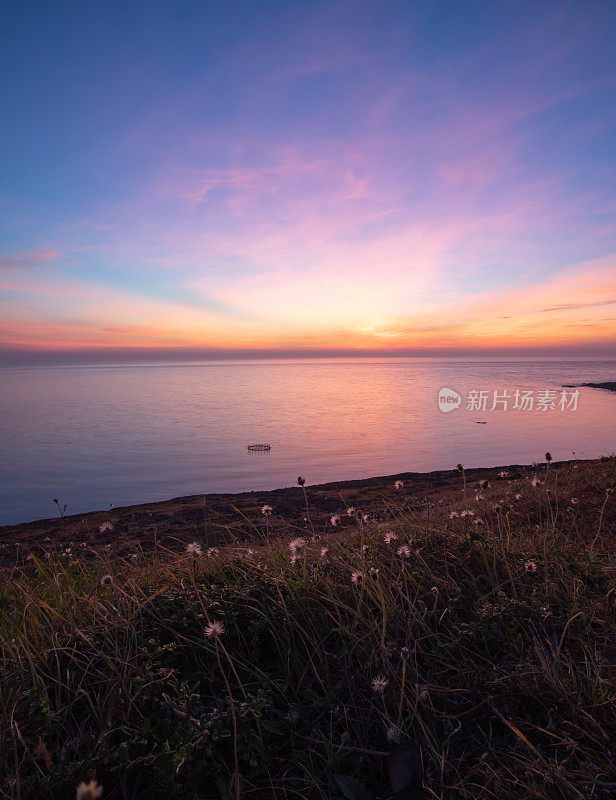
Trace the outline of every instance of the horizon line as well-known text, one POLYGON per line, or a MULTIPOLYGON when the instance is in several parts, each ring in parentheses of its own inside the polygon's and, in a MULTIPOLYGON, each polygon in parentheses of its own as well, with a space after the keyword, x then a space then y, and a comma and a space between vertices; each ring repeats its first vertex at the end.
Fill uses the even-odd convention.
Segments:
POLYGON ((0 366, 9 366, 112 363, 202 360, 214 361, 235 360, 261 360, 329 358, 450 358, 507 359, 609 360, 616 359, 616 344, 606 344, 601 346, 587 344, 568 347, 559 346, 495 348, 410 348, 388 349, 363 348, 231 348, 182 347, 93 347, 62 349, 46 349, 15 346, 0 347, 0 366))

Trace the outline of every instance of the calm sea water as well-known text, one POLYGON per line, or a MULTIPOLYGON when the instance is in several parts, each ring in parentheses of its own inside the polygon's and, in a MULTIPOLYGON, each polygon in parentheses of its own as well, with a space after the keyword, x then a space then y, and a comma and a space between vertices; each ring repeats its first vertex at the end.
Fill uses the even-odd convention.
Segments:
POLYGON ((616 380, 616 362, 480 362, 356 359, 342 360, 219 362, 184 364, 1 368, 0 373, 0 524, 54 516, 53 496, 61 499, 71 513, 200 493, 274 488, 293 484, 300 473, 311 483, 453 467, 459 461, 470 467, 533 462, 550 449, 555 459, 596 456, 616 451, 616 393, 581 389, 577 410, 518 410, 489 410, 495 392, 555 389, 572 382, 616 380), (464 398, 460 407, 447 415, 438 410, 437 395, 442 386, 456 390, 464 398), (467 411, 468 392, 486 390, 490 396, 487 411, 467 411), (268 453, 249 452, 248 443, 269 442, 272 448, 268 453))

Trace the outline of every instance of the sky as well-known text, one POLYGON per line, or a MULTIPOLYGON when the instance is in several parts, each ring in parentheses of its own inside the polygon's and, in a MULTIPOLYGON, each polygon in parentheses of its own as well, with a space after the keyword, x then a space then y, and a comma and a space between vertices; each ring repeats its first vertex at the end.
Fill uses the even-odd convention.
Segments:
POLYGON ((616 16, 614 2, 511 2, 460 0, 421 2, 247 2, 191 0, 89 3, 25 1, 3 5, 0 26, 0 106, 0 360, 72 357, 112 358, 130 356, 342 354, 616 356, 616 16))

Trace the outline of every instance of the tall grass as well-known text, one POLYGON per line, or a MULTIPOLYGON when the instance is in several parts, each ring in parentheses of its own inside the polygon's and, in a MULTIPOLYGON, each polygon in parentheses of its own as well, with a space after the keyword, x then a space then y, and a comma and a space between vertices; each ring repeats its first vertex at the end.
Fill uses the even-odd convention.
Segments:
POLYGON ((107 555, 85 562, 58 553, 8 573, 0 593, 2 665, 0 760, 1 798, 74 798, 77 783, 95 778, 104 788, 103 798, 388 798, 385 757, 393 741, 412 742, 420 746, 426 798, 464 798, 608 798, 616 796, 616 603, 614 482, 615 459, 599 462, 539 469, 537 482, 503 478, 484 488, 465 484, 432 507, 389 506, 380 523, 364 523, 359 509, 357 526, 289 546, 289 538, 207 555, 205 549, 174 557, 165 552, 120 562, 107 555))

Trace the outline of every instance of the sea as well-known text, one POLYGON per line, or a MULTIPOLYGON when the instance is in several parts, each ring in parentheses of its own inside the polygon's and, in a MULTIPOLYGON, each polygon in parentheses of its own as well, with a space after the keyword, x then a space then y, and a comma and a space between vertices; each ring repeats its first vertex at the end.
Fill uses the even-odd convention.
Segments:
POLYGON ((525 464, 543 460, 546 450, 557 460, 596 457, 616 452, 616 393, 589 388, 563 389, 563 385, 616 380, 616 361, 473 361, 400 358, 351 358, 343 359, 261 360, 53 366, 14 366, 0 367, 0 525, 56 516, 55 497, 71 514, 195 494, 262 490, 294 485, 301 474, 308 484, 450 468, 460 463, 468 467, 525 464), (250 451, 248 444, 269 443, 269 451, 250 451))

